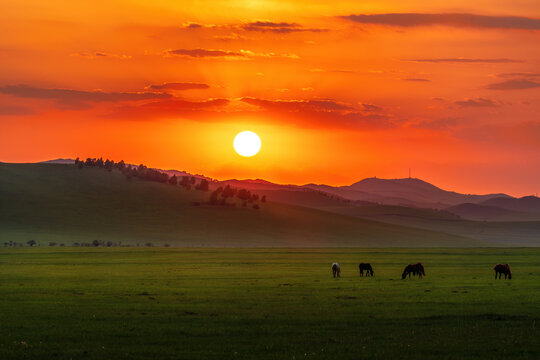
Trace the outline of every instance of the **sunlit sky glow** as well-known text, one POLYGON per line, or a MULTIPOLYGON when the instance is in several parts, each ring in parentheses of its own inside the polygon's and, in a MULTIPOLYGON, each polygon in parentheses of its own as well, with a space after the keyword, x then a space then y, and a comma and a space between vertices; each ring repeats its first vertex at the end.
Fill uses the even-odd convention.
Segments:
POLYGON ((0 0, 0 161, 27 162, 62 157, 107 157, 162 168, 173 168, 220 178, 259 178, 282 183, 306 183, 349 184, 366 177, 406 178, 410 166, 414 175, 447 189, 468 193, 506 192, 518 196, 540 192, 540 3, 536 0, 435 2, 431 1, 343 1, 293 0, 152 1, 132 0, 60 1, 0 0), (249 129, 264 137, 264 151, 251 158, 238 157, 231 144, 237 132, 249 129))

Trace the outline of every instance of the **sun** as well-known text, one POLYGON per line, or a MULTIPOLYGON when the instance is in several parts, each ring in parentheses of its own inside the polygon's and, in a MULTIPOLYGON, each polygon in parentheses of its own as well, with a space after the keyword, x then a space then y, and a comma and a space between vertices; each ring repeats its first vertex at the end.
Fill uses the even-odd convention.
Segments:
POLYGON ((243 131, 238 133, 235 138, 233 144, 235 151, 240 155, 246 157, 250 157, 256 155, 259 151, 261 147, 261 141, 258 135, 251 131, 243 131))

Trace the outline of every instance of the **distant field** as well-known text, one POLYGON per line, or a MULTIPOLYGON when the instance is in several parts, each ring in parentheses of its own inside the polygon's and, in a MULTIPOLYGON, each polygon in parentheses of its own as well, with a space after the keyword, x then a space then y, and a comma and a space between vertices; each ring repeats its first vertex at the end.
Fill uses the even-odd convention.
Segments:
POLYGON ((52 248, 0 248, 0 359, 385 359, 539 359, 540 352, 540 249, 507 248, 503 249, 222 249, 52 248), (401 280, 400 275, 405 264, 419 261, 424 263, 427 275, 423 280, 401 280), (512 280, 493 280, 492 266, 497 262, 510 263, 515 274, 512 280), (371 262, 375 270, 375 278, 359 278, 356 265, 361 261, 371 262), (329 264, 338 260, 342 266, 343 278, 332 279, 329 264))

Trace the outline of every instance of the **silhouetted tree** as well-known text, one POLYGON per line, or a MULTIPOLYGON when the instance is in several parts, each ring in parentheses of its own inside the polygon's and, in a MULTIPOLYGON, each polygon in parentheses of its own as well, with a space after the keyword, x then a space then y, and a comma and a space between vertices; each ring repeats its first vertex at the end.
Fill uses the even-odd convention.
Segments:
POLYGON ((261 198, 261 202, 264 203, 266 203, 266 195, 263 195, 261 198))
POLYGON ((169 184, 173 185, 177 185, 178 181, 176 175, 172 175, 174 176, 170 177, 169 182, 169 184))
POLYGON ((196 188, 197 190, 204 191, 204 192, 209 191, 209 184, 207 180, 202 178, 199 184, 196 188))

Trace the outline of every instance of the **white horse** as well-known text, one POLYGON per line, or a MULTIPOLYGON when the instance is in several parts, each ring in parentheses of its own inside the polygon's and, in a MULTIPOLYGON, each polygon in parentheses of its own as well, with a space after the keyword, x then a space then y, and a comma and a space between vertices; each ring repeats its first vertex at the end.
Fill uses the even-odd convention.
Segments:
POLYGON ((334 279, 335 278, 337 274, 337 277, 340 277, 340 267, 339 263, 335 262, 331 266, 334 279))

